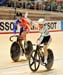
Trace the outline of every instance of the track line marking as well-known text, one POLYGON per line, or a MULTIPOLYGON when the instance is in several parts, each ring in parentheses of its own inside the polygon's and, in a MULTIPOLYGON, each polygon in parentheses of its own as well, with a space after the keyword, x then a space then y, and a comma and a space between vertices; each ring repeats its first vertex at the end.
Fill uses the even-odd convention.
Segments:
MULTIPOLYGON (((17 67, 28 66, 28 63, 27 63, 25 64, 24 64, 12 66, 1 68, 0 67, 0 71, 3 70, 4 70, 17 67)), ((54 59, 54 61, 63 61, 63 58, 56 58, 58 59, 54 59)))

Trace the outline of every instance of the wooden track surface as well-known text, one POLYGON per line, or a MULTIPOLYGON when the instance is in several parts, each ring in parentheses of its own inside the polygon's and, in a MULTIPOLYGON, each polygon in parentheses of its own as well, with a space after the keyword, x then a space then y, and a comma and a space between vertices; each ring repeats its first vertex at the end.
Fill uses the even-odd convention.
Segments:
MULTIPOLYGON (((13 62, 10 57, 10 48, 11 42, 9 41, 9 37, 10 35, 9 34, 5 35, 0 35, 0 75, 63 75, 63 32, 51 32, 52 40, 53 38, 51 45, 49 46, 52 50, 53 48, 54 56, 55 60, 54 58, 54 64, 51 70, 49 71, 47 71, 45 67, 41 65, 40 65, 39 69, 35 72, 32 72, 29 67, 28 63, 29 62, 24 60, 25 58, 26 57, 22 57, 20 58, 23 59, 18 62, 13 62)), ((32 35, 31 33, 30 35, 32 35)))

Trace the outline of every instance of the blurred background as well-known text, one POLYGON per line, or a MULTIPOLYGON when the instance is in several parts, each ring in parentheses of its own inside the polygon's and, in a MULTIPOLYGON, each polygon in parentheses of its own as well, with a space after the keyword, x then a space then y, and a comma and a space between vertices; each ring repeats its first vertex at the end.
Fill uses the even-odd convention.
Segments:
POLYGON ((63 0, 0 0, 0 19, 4 20, 2 19, 7 20, 14 20, 19 16, 16 14, 20 13, 24 13, 23 14, 27 11, 28 11, 28 17, 32 20, 37 20, 39 18, 45 18, 49 20, 63 20, 63 0))

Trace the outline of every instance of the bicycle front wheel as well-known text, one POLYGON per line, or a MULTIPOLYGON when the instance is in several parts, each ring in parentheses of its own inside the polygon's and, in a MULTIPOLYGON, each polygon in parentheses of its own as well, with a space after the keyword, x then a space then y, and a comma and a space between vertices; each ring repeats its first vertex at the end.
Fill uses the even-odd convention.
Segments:
POLYGON ((40 58, 38 54, 37 52, 36 54, 36 50, 33 50, 31 53, 29 60, 29 66, 32 72, 33 70, 33 72, 37 71, 40 65, 40 58))

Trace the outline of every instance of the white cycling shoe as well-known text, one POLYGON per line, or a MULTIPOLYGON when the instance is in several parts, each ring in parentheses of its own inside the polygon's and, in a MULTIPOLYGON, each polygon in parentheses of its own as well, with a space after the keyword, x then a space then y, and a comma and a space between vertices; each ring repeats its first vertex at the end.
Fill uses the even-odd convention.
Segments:
POLYGON ((44 60, 44 64, 47 64, 48 63, 47 60, 44 60))
POLYGON ((45 56, 44 59, 44 64, 47 64, 49 62, 47 60, 47 56, 45 56))

